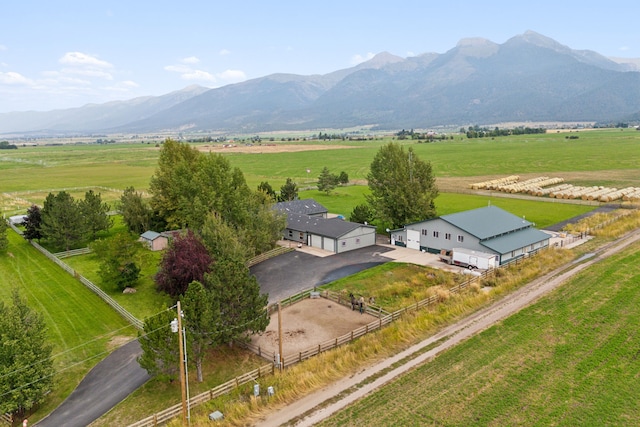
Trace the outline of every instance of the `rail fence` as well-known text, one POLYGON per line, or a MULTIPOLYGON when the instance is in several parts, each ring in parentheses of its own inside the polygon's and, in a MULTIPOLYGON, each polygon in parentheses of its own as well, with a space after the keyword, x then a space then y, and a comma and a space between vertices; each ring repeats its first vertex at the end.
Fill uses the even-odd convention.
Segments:
POLYGON ((271 250, 263 253, 253 258, 246 263, 247 267, 251 267, 259 263, 271 258, 294 250, 294 248, 290 248, 279 246, 271 250))
MULTIPOLYGON (((207 391, 193 397, 189 398, 189 405, 198 405, 230 392, 242 385, 253 382, 262 377, 273 374, 275 367, 271 363, 260 367, 254 370, 241 375, 225 383, 219 385, 207 391)), ((168 421, 182 413, 182 402, 130 425, 129 427, 153 427, 159 425, 168 421)))
MULTIPOLYGON (((57 255, 50 252, 35 241, 30 241, 30 244, 33 246, 50 260, 54 262, 64 270, 79 280, 84 285, 97 295, 108 304, 126 320, 132 324, 132 325, 141 330, 143 329, 144 323, 131 314, 112 298, 101 289, 61 260, 57 255)), ((20 235, 24 233, 14 225, 9 223, 9 226, 20 235)), ((88 248, 78 250, 81 251, 88 250, 88 248)), ((75 251, 69 251, 63 253, 73 252, 75 251)))
POLYGON ((87 248, 82 248, 66 251, 56 253, 52 254, 54 256, 59 259, 61 259, 78 255, 87 254, 91 252, 91 248, 85 247, 87 248))

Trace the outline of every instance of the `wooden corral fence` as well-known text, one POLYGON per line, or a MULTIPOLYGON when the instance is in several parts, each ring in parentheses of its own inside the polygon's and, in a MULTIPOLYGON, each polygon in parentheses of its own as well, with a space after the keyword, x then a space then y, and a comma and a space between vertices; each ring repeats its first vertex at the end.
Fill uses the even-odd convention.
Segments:
MULTIPOLYGON (((273 374, 275 368, 273 364, 268 364, 246 373, 218 386, 189 399, 189 405, 194 406, 204 403, 217 397, 230 392, 240 386, 249 383, 251 383, 264 376, 273 374)), ((182 402, 128 426, 130 427, 153 427, 165 423, 175 417, 181 415, 182 411, 182 402)))
POLYGON ((0 424, 7 425, 11 426, 13 422, 13 417, 9 414, 0 414, 0 424))
POLYGON ((271 250, 261 254, 253 258, 246 263, 247 267, 251 267, 259 263, 276 256, 295 250, 294 248, 290 248, 279 246, 271 250))
POLYGON ((81 248, 62 252, 54 253, 53 256, 57 257, 55 258, 61 259, 78 255, 87 254, 91 252, 91 248, 85 247, 87 248, 81 248))

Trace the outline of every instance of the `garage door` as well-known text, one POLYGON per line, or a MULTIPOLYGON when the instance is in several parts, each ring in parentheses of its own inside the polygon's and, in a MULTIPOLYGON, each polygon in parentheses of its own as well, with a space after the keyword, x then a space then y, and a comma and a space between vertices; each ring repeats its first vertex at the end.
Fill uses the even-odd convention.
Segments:
POLYGON ((407 248, 419 250, 420 248, 420 231, 416 230, 407 230, 407 248))

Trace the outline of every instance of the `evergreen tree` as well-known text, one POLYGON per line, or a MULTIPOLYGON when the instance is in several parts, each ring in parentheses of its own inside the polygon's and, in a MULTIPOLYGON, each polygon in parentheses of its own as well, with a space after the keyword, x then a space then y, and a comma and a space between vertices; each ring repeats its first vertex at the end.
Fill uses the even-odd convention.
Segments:
POLYGON ((189 355, 190 360, 196 365, 197 381, 203 382, 202 363, 206 354, 206 350, 214 344, 218 336, 217 329, 220 323, 220 310, 216 301, 212 298, 210 293, 205 289, 202 283, 195 281, 190 284, 182 300, 181 307, 184 313, 183 325, 185 325, 187 343, 190 350, 189 355))
POLYGON ((381 221, 380 225, 397 228, 409 223, 436 217, 435 200, 438 192, 430 163, 420 160, 410 147, 406 153, 399 143, 390 143, 380 148, 373 161, 367 179, 371 194, 366 196, 367 201, 374 211, 377 219, 381 221))
POLYGON ((24 221, 24 225, 25 229, 23 236, 25 239, 32 240, 40 240, 42 236, 41 231, 42 218, 41 214, 41 210, 38 206, 34 204, 27 211, 27 216, 24 221))
POLYGON ((90 234, 92 239, 95 239, 97 231, 107 231, 113 224, 113 220, 108 215, 110 208, 108 204, 102 202, 101 195, 100 193, 97 194, 90 190, 85 193, 85 199, 79 202, 79 207, 82 214, 87 225, 87 229, 90 234))
POLYGON ((69 250, 75 247, 79 247, 86 235, 86 223, 83 218, 78 204, 69 193, 62 191, 55 195, 50 192, 44 202, 44 206, 42 210, 42 218, 41 231, 43 238, 47 240, 51 245, 58 249, 69 250))
POLYGON ((142 368, 146 370, 151 376, 157 376, 159 379, 172 381, 178 378, 179 366, 179 350, 178 333, 172 333, 170 326, 171 321, 177 316, 176 311, 167 310, 146 319, 144 323, 143 332, 139 339, 142 350, 142 355, 138 358, 138 362, 142 368))
POLYGON ((137 252, 141 249, 142 245, 135 237, 125 232, 126 233, 119 233, 108 239, 95 241, 91 246, 94 251, 100 260, 100 265, 99 274, 102 281, 108 286, 112 286, 121 291, 128 287, 134 287, 137 283, 140 276, 141 269, 136 262, 139 257, 137 252))
POLYGON ((269 196, 269 197, 272 201, 276 201, 277 199, 277 195, 275 191, 269 183, 265 181, 262 181, 258 186, 258 191, 262 192, 269 196))
POLYGON ((325 166, 322 170, 318 178, 317 187, 319 191, 322 191, 328 194, 336 187, 337 183, 337 177, 330 173, 329 169, 325 166))
POLYGON ((349 180, 348 174, 344 171, 342 171, 338 177, 337 181, 338 179, 339 184, 344 185, 348 184, 349 180))
POLYGON ((120 199, 120 209, 125 223, 129 231, 138 235, 141 234, 150 229, 150 223, 152 215, 151 211, 145 202, 140 192, 135 191, 135 188, 131 186, 125 189, 120 199))
POLYGON ((0 253, 5 252, 7 251, 9 242, 8 241, 7 231, 8 227, 6 220, 4 218, 0 218, 0 253))
POLYGON ((260 293, 260 288, 255 277, 250 272, 242 260, 224 259, 216 262, 211 273, 205 274, 204 285, 211 293, 213 299, 220 308, 220 325, 219 343, 231 343, 235 340, 248 338, 251 334, 264 331, 269 323, 269 317, 265 309, 268 302, 268 295, 260 293))
POLYGON ((293 182, 291 178, 287 178, 285 184, 281 188, 279 199, 279 201, 292 201, 298 199, 298 188, 297 183, 293 182))
POLYGON ((360 204, 355 207, 352 212, 350 216, 349 221, 358 223, 362 224, 366 223, 371 224, 375 218, 374 214, 369 205, 365 204, 360 204))
POLYGON ((12 306, 7 306, 0 300, 0 413, 9 413, 19 416, 24 415, 26 411, 43 402, 46 395, 52 388, 54 371, 52 357, 52 346, 47 342, 46 327, 42 317, 39 313, 32 311, 18 292, 14 291, 12 297, 12 306))

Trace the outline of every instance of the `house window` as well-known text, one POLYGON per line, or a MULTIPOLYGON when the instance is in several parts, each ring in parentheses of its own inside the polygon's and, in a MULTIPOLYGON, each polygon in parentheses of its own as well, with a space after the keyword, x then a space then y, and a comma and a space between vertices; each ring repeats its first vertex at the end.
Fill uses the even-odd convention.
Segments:
POLYGON ((440 237, 439 236, 439 232, 438 231, 434 231, 433 233, 433 237, 436 238, 440 237))
POLYGON ((289 230, 288 233, 290 238, 292 238, 293 234, 292 230, 289 230))
POLYGON ((344 248, 346 245, 346 241, 342 241, 341 244, 344 248))
POLYGON ((447 240, 451 240, 451 234, 449 233, 445 233, 445 239, 447 240))
POLYGON ((356 244, 360 244, 360 238, 356 238, 356 244))
POLYGON ((422 234, 424 236, 428 236, 428 230, 426 229, 422 229, 421 235, 422 234))
POLYGON ((464 238, 464 236, 460 235, 458 235, 457 238, 457 242, 463 242, 464 238))

